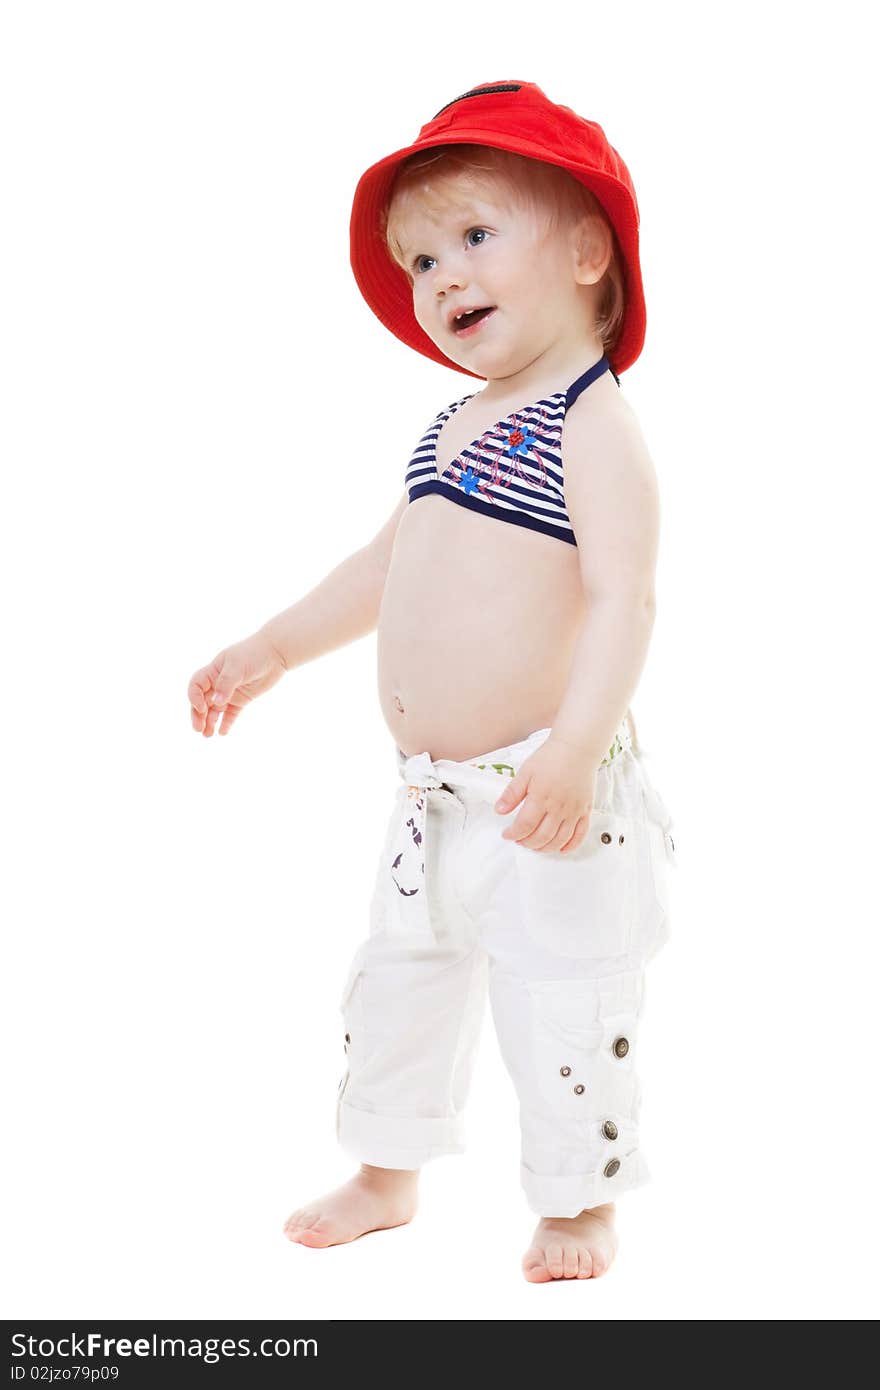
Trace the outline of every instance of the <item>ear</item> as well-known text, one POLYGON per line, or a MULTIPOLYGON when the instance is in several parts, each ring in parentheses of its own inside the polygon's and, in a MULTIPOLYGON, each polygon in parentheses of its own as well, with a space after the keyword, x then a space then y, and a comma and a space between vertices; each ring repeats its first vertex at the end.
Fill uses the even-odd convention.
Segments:
POLYGON ((606 221, 596 213, 586 213, 579 219, 572 232, 572 249, 576 282, 585 285, 598 283, 604 275, 612 259, 613 247, 610 229, 606 221))

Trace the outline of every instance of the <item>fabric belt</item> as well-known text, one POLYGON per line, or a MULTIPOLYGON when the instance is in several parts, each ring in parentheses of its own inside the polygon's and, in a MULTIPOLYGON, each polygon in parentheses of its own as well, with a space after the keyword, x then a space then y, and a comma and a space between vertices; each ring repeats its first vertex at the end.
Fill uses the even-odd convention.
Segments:
MULTIPOLYGON (((427 751, 407 757, 400 748, 396 750, 399 775, 402 779, 402 813, 391 842, 388 869, 390 875, 387 925, 389 933, 427 942, 435 940, 430 919, 425 866, 429 795, 439 793, 453 798, 464 811, 465 804, 456 793, 456 788, 464 789, 493 806, 503 790, 501 779, 513 777, 526 760, 552 731, 548 728, 536 731, 520 743, 494 751, 471 761, 432 760, 427 751)), ((599 766, 605 766, 626 749, 632 749, 634 745, 628 722, 624 719, 608 753, 599 766)), ((504 827, 499 816, 499 835, 504 827)))

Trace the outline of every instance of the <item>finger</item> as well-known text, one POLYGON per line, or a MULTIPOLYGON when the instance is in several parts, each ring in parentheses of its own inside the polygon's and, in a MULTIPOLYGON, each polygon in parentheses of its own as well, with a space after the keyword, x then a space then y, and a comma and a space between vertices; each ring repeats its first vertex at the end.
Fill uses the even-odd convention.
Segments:
POLYGON ((578 847, 584 840, 588 832, 590 821, 590 815, 587 814, 580 817, 575 825, 573 834, 568 842, 562 846, 560 852, 565 853, 569 853, 578 847))
POLYGON ((523 837, 532 833, 541 822, 544 812, 538 809, 527 799, 521 807, 518 815, 502 832, 502 838, 520 841, 523 837))
POLYGON ((232 705, 228 705, 223 712, 222 723, 218 731, 221 736, 227 734, 240 714, 242 707, 232 705))
POLYGON ((227 659, 213 672, 211 681, 212 689, 207 698, 208 707, 221 710, 228 705, 240 681, 242 672, 237 662, 227 659))
POLYGON ((212 736, 217 721, 221 713, 221 709, 214 707, 209 707, 206 717, 205 734, 208 737, 212 736))
POLYGON ((562 820, 556 833, 551 840, 541 847, 544 851, 551 852, 561 851, 563 845, 567 843, 574 831, 577 821, 569 817, 562 820))
POLYGON ((210 668, 203 668, 191 678, 187 690, 187 695, 191 708, 191 720, 194 729, 199 732, 203 731, 205 719, 208 709, 208 695, 211 689, 211 683, 210 668))
POLYGON ((500 814, 507 814, 519 804, 527 792, 527 784, 520 784, 514 777, 495 802, 495 810, 500 814))
POLYGON ((203 716, 206 712, 207 704, 207 695, 211 687, 211 668, 207 667, 199 670, 191 677, 187 690, 187 696, 192 708, 203 716))
POLYGON ((543 815, 530 827, 528 821, 524 821, 522 829, 518 832, 516 823, 503 833, 504 837, 512 838, 520 845, 530 849, 539 849, 552 838, 558 824, 558 815, 548 812, 543 815))

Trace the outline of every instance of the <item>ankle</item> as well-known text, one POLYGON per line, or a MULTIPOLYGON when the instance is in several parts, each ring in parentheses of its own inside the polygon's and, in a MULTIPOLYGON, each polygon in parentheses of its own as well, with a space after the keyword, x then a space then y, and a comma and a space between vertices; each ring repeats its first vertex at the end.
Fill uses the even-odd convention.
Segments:
POLYGON ((605 1203, 590 1209, 585 1209, 585 1213, 603 1219, 609 1220, 613 1218, 615 1214, 616 1208, 614 1203, 605 1203))
POLYGON ((607 1225, 613 1224, 616 1209, 614 1203, 606 1203, 591 1208, 587 1208, 582 1211, 581 1216, 590 1216, 602 1222, 607 1225))
POLYGON ((405 1187, 416 1187, 420 1170, 393 1169, 378 1167, 366 1164, 361 1164, 358 1176, 364 1179, 372 1186, 383 1189, 405 1187))

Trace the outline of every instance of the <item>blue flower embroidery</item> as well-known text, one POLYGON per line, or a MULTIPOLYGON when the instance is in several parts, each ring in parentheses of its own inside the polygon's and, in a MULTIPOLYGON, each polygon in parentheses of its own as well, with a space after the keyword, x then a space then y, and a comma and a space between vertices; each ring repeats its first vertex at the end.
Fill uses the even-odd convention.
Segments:
POLYGON ((461 470, 459 479, 462 489, 468 494, 475 492, 480 488, 480 482, 478 476, 474 471, 470 464, 465 470, 461 470))
POLYGON ((516 454, 527 455, 537 440, 537 436, 530 433, 527 428, 505 422, 500 427, 509 432, 506 452, 512 455, 516 454))

